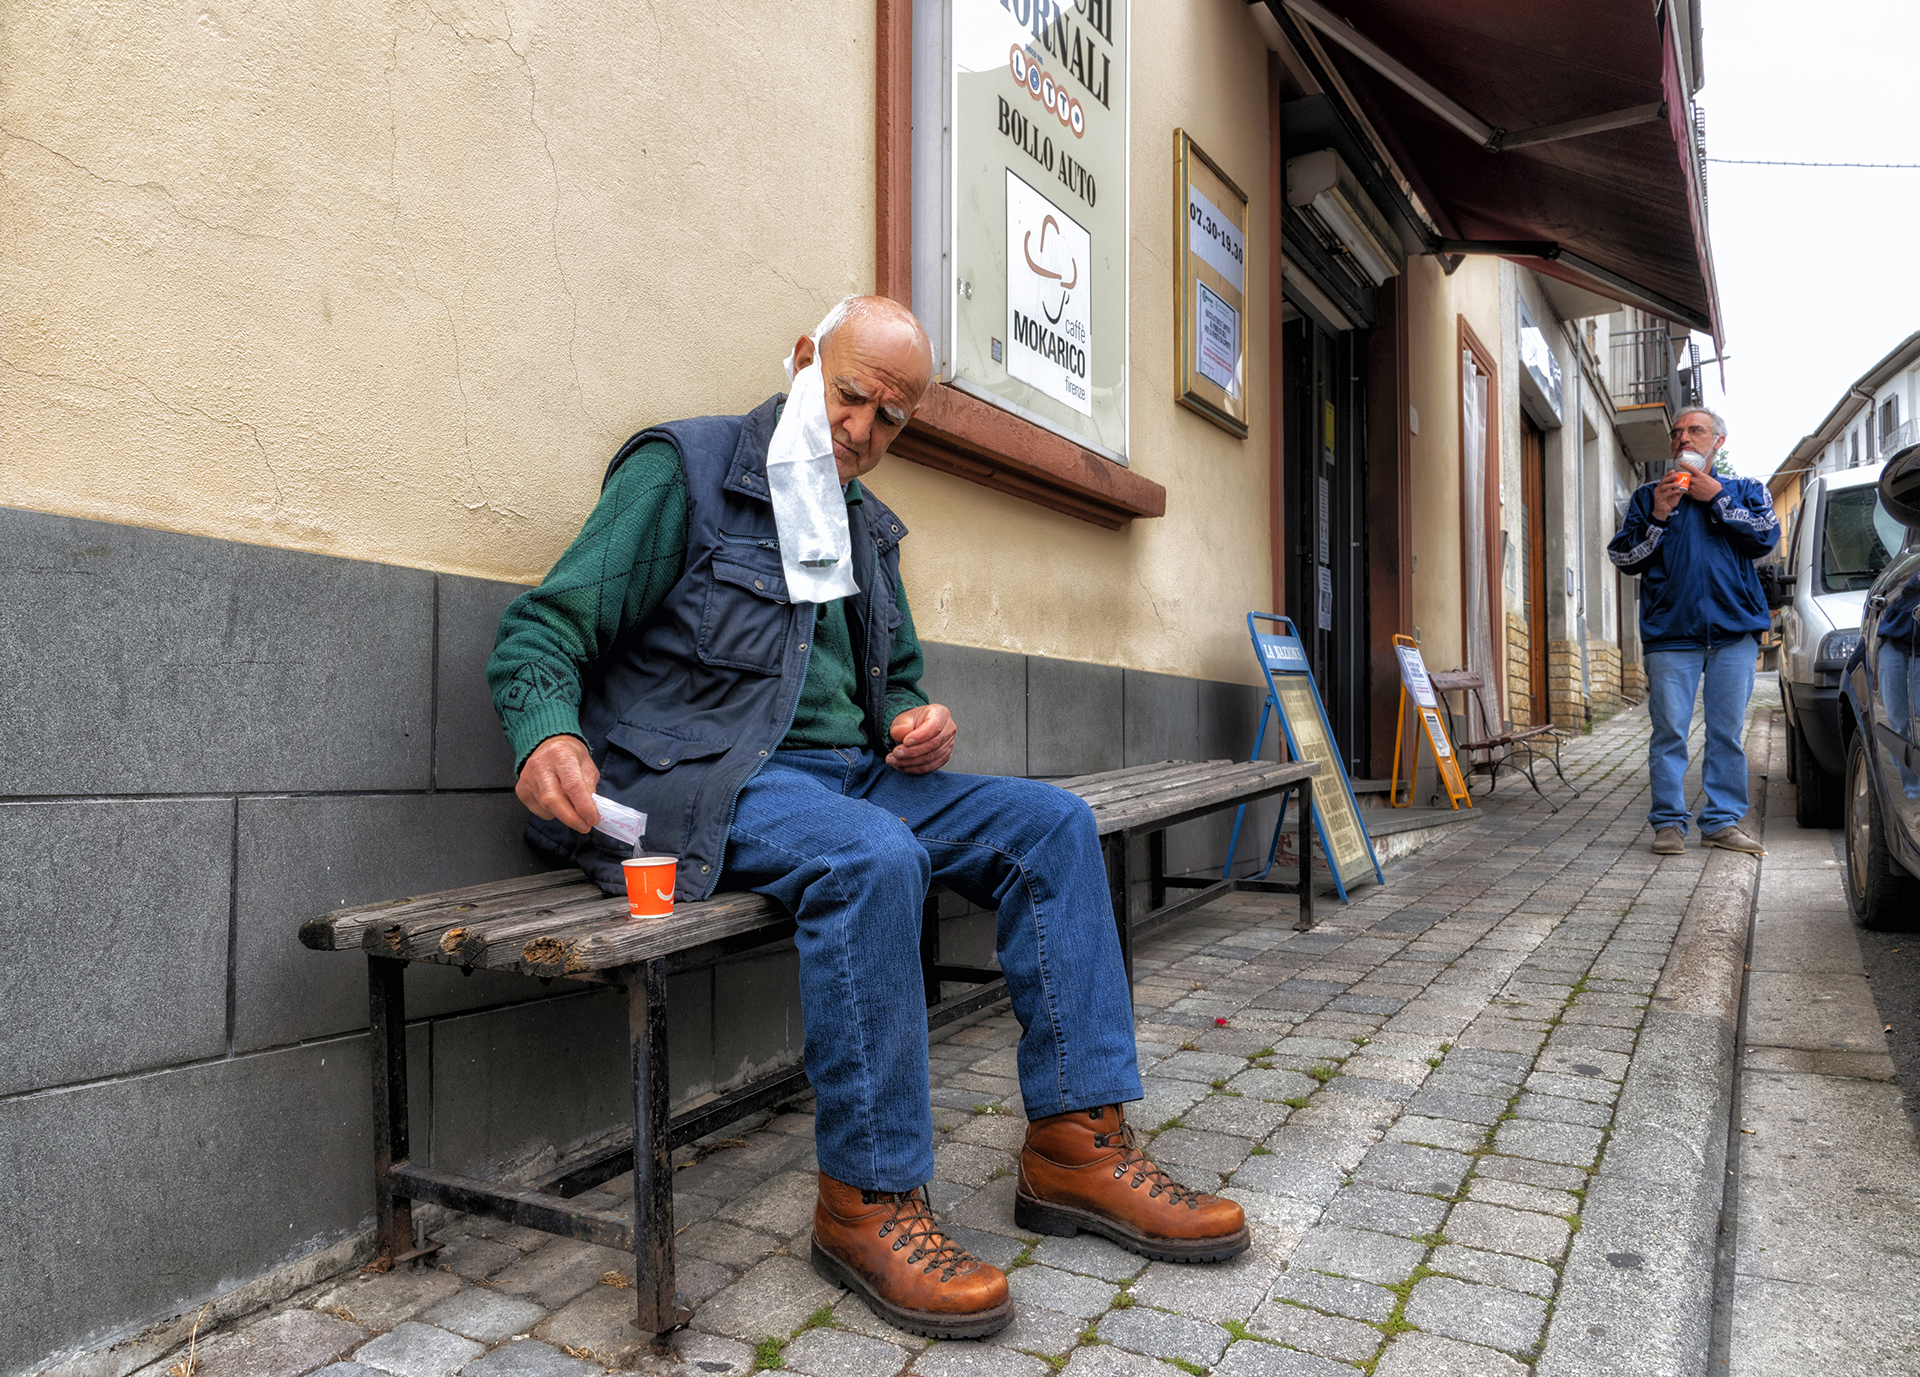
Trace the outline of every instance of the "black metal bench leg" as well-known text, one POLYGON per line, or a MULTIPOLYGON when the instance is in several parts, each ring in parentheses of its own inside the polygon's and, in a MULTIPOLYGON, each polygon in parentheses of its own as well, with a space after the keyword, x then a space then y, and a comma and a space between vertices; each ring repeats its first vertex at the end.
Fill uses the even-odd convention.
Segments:
POLYGON ((627 986, 629 1009, 634 1129, 635 1289, 638 1307, 637 1324, 641 1331, 660 1335, 686 1323, 693 1313, 677 1304, 675 1271, 671 1152, 667 1137, 670 1103, 665 998, 665 959, 654 959, 632 969, 627 986))
POLYGON ((939 1003, 941 998, 941 982, 936 970, 940 962, 939 939, 939 900, 937 892, 930 891, 924 900, 920 944, 920 955, 925 1003, 930 1008, 939 1003))
POLYGON ((1558 805, 1545 795, 1535 775, 1535 766, 1540 756, 1529 748, 1527 761, 1524 771, 1530 785, 1538 796, 1549 805, 1550 812, 1557 813, 1558 805))
POLYGON ((1300 782, 1299 834, 1298 845, 1300 857, 1298 915, 1295 929, 1303 931, 1310 930, 1315 923, 1312 850, 1313 832, 1313 780, 1307 779, 1300 782))
POLYGON ((1148 887, 1149 891, 1147 906, 1148 913, 1155 913, 1167 903, 1166 866, 1166 829, 1160 829, 1147 834, 1148 887))
POLYGON ((1543 754, 1542 758, 1552 766, 1561 785, 1567 788, 1576 797, 1580 797, 1580 790, 1566 779, 1558 758, 1558 746, 1551 754, 1543 754))
POLYGON ((1130 874, 1128 857, 1129 847, 1125 832, 1111 834, 1101 838, 1116 929, 1130 996, 1134 986, 1134 972, 1129 909, 1130 874))
POLYGON ((410 1153, 408 1108, 406 1026, 404 1000, 404 960, 369 955, 370 1028, 375 1172, 376 1238, 378 1258, 388 1268, 414 1253, 411 1200, 395 1193, 390 1173, 397 1164, 406 1163, 410 1153))

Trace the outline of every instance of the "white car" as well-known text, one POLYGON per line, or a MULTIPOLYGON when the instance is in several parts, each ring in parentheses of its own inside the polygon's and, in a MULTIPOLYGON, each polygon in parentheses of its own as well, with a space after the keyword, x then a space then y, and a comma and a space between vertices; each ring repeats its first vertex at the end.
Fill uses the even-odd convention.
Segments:
POLYGON ((1796 786, 1796 819, 1803 828, 1839 826, 1846 764, 1838 697, 1842 670, 1859 640, 1865 594, 1905 535, 1879 507, 1876 487, 1883 465, 1875 464, 1816 476, 1808 485, 1795 515, 1774 583, 1780 603, 1782 638, 1780 672, 1788 731, 1788 775, 1796 786))

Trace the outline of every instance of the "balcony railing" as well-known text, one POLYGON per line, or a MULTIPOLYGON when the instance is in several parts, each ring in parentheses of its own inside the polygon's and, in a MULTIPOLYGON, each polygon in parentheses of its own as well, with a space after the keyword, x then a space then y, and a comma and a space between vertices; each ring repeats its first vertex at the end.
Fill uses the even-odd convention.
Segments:
POLYGON ((1666 326, 1613 332, 1609 338, 1608 380, 1615 407, 1636 407, 1663 403, 1673 408, 1687 403, 1675 364, 1672 340, 1666 326))
POLYGON ((1867 456, 1863 462, 1870 462, 1879 458, 1890 458, 1904 448, 1920 441, 1920 418, 1914 418, 1907 421, 1882 438, 1875 453, 1867 456))

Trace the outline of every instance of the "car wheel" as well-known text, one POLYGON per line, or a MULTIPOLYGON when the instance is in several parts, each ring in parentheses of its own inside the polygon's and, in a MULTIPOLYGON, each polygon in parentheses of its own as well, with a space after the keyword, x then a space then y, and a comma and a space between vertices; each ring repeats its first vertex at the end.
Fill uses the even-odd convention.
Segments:
POLYGON ((1814 756, 1803 733, 1796 732, 1791 735, 1789 760, 1795 785, 1795 813, 1798 824, 1805 829, 1828 829, 1841 823, 1843 796, 1842 781, 1827 772, 1814 756))
POLYGON ((1856 920, 1870 929, 1897 926, 1913 921, 1920 898, 1920 884, 1895 862, 1888 851, 1881 808, 1874 790, 1867 758, 1864 730, 1853 738, 1848 754, 1845 805, 1846 864, 1845 881, 1850 908, 1856 920))
POLYGON ((1790 715, 1786 715, 1785 726, 1787 753, 1787 773, 1789 782, 1797 784, 1799 777, 1798 750, 1799 736, 1795 729, 1790 715))

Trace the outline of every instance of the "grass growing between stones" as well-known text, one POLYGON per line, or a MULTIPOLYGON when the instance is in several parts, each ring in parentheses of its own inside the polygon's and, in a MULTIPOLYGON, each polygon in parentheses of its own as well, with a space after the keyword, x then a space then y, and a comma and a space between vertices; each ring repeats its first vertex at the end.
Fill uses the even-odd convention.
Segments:
POLYGON ((780 1366, 783 1352, 789 1340, 770 1336, 761 1340, 754 1348, 753 1371, 772 1371, 780 1366))

